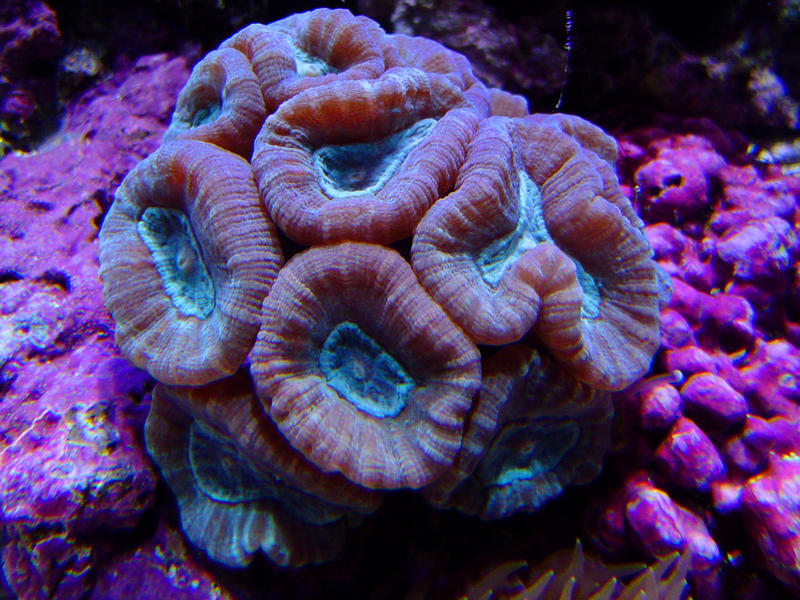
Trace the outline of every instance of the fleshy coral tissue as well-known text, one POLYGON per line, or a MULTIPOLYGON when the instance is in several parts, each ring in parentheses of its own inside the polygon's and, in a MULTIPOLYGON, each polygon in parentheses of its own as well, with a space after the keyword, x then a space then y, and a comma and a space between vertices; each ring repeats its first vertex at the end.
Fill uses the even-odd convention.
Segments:
POLYGON ((617 143, 599 128, 573 115, 529 115, 524 98, 482 85, 463 56, 427 39, 385 34, 376 23, 343 10, 321 9, 241 30, 198 63, 180 95, 162 146, 127 174, 99 234, 105 302, 116 323, 116 340, 125 357, 158 380, 145 430, 148 450, 177 499, 184 533, 213 559, 232 566, 247 565, 259 549, 280 566, 328 561, 341 550, 348 530, 376 509, 385 493, 402 488, 415 489, 433 504, 492 519, 535 510, 568 486, 586 483, 598 474, 610 437, 611 391, 623 388, 645 374, 659 342, 659 308, 670 295, 638 218, 621 190, 614 169, 617 143))

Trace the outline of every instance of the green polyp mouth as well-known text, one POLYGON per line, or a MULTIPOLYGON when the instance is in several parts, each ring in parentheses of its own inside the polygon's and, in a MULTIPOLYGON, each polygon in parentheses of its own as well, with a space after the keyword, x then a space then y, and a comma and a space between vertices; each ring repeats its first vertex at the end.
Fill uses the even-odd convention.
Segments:
POLYGON ((188 450, 189 462, 196 485, 204 495, 217 502, 236 504, 260 500, 273 500, 308 523, 321 524, 338 520, 342 515, 341 509, 306 493, 292 488, 281 482, 280 478, 266 472, 256 470, 231 439, 199 421, 193 421, 189 430, 189 445, 188 450))
POLYGON ((497 286, 505 270, 516 262, 524 252, 544 242, 552 241, 546 225, 542 208, 540 191, 534 182, 524 171, 519 171, 519 202, 520 208, 516 225, 514 230, 502 237, 493 241, 479 251, 475 259, 478 268, 484 281, 493 288, 497 286))
POLYGON ((136 225, 139 235, 151 253, 155 269, 161 278, 164 290, 175 308, 184 315, 205 319, 212 313, 215 305, 215 289, 202 258, 198 244, 186 215, 181 210, 159 207, 147 207, 136 225))
POLYGON ((518 481, 532 480, 556 469, 565 456, 575 447, 580 437, 580 428, 573 420, 544 419, 540 422, 515 424, 505 427, 478 469, 478 477, 487 485, 506 486, 518 481))
POLYGON ((204 494, 216 501, 226 503, 238 503, 273 497, 275 492, 262 476, 253 470, 241 455, 230 440, 196 421, 191 424, 189 435, 189 460, 196 483, 204 494))
POLYGON ((196 107, 192 112, 191 117, 188 125, 193 128, 210 123, 217 119, 222 111, 221 102, 213 102, 196 107))
MULTIPOLYGON (((506 270, 514 264, 526 251, 546 242, 555 243, 547 227, 543 210, 540 189, 524 170, 520 170, 518 194, 519 198, 519 212, 514 230, 500 238, 489 243, 473 257, 483 281, 492 289, 496 288, 506 270)), ((574 258, 570 257, 575 265, 578 282, 583 291, 583 300, 581 308, 581 317, 587 319, 598 317, 601 300, 601 282, 597 282, 574 258)))
POLYGON ((324 192, 330 198, 346 198, 367 193, 374 194, 382 188, 400 167, 411 151, 425 139, 436 124, 436 120, 432 118, 423 119, 404 129, 380 139, 370 142, 323 146, 313 152, 312 157, 317 177, 324 192))
POLYGON ((336 391, 340 397, 349 402, 361 411, 378 418, 392 418, 398 415, 406 405, 415 383, 413 379, 401 365, 375 341, 367 335, 354 323, 346 321, 337 325, 330 333, 324 343, 319 356, 319 365, 328 385, 336 391))
POLYGON ((340 72, 337 68, 327 63, 325 60, 306 51, 290 41, 290 46, 294 57, 296 74, 300 77, 317 77, 340 72))

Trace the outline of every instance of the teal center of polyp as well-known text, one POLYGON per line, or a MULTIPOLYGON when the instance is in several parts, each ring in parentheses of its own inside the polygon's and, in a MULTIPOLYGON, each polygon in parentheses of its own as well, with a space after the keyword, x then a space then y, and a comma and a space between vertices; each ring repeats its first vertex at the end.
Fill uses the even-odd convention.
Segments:
POLYGON ((220 102, 214 102, 195 107, 191 115, 190 126, 195 127, 209 123, 213 121, 218 117, 222 110, 220 102))
POLYGON ((216 501, 228 503, 237 503, 275 496, 275 492, 266 480, 249 465, 230 440, 206 427, 195 422, 191 425, 189 439, 189 458, 195 481, 202 492, 216 501))
POLYGON ((319 358, 319 365, 328 385, 332 388, 344 399, 363 412, 378 418, 391 418, 397 416, 405 406, 414 384, 414 380, 398 362, 354 323, 346 321, 337 325, 330 333, 324 343, 319 358))
MULTIPOLYGON (((513 265, 524 252, 544 242, 553 242, 545 221, 542 205, 541 194, 538 187, 526 172, 519 171, 519 212, 514 230, 502 237, 493 241, 482 249, 474 258, 482 278, 492 288, 496 287, 507 268, 513 265)), ((584 270, 580 263, 572 259, 576 267, 578 281, 583 291, 583 300, 581 311, 583 318, 593 318, 598 316, 601 297, 599 284, 584 270)))
POLYGON ((313 152, 313 161, 320 185, 329 198, 345 198, 368 193, 374 193, 381 189, 397 170, 411 151, 425 139, 436 123, 435 119, 430 118, 420 120, 409 127, 380 139, 370 142, 323 146, 313 152))
POLYGON ((300 491, 283 484, 279 479, 268 473, 256 471, 246 457, 241 454, 230 439, 195 420, 190 427, 189 438, 189 461, 195 481, 201 492, 215 501, 232 504, 270 498, 302 518, 307 523, 319 524, 332 522, 340 518, 342 513, 341 509, 300 491))
POLYGON ((528 422, 511 425, 504 428, 478 469, 478 477, 487 485, 505 486, 518 481, 531 480, 556 469, 566 454, 575 447, 581 431, 573 420, 543 420, 532 423, 528 422))
POLYGON ((199 247, 185 214, 181 210, 159 207, 148 207, 143 213, 137 225, 138 233, 152 255, 154 266, 162 281, 165 292, 177 310, 185 315, 204 319, 210 315, 215 305, 215 290, 202 259, 199 247))
POLYGON ((322 76, 331 73, 337 73, 338 69, 329 64, 321 58, 311 54, 300 48, 293 43, 290 43, 294 57, 296 74, 300 77, 311 77, 322 76))

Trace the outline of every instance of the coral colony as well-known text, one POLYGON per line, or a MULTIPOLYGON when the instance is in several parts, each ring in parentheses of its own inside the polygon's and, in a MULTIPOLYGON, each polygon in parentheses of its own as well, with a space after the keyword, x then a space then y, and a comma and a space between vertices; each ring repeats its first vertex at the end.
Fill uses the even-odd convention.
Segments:
POLYGON ((162 146, 134 168, 121 185, 100 233, 100 261, 106 304, 116 322, 116 340, 124 356, 158 380, 146 426, 146 446, 178 500, 184 533, 215 561, 245 566, 259 549, 279 565, 300 565, 332 559, 341 550, 348 528, 376 509, 387 491, 409 487, 437 505, 492 519, 534 510, 569 486, 589 482, 599 473, 611 433, 611 391, 624 388, 646 373, 659 341, 659 306, 669 295, 640 221, 615 176, 616 142, 594 125, 569 115, 528 115, 523 99, 479 83, 465 58, 429 40, 385 34, 374 22, 342 10, 322 9, 240 31, 197 64, 181 94, 162 146), (283 256, 283 235, 298 248, 283 256))
POLYGON ((677 121, 611 136, 580 117, 530 113, 524 98, 482 84, 465 57, 425 38, 386 34, 375 22, 343 10, 320 9, 240 30, 199 61, 190 76, 183 57, 142 56, 71 106, 61 137, 35 153, 5 156, 2 167, 0 326, 4 335, 0 371, 0 533, 3 578, 18 598, 227 600, 251 597, 319 597, 326 582, 353 575, 349 552, 407 499, 440 545, 426 556, 403 538, 409 573, 382 583, 417 598, 751 600, 800 594, 800 278, 797 274, 800 181, 774 165, 753 165, 738 137, 703 120, 677 121), (459 556, 449 523, 494 543, 459 556), (577 505, 569 535, 553 547, 547 522, 577 505), (252 595, 245 574, 269 570, 252 595))

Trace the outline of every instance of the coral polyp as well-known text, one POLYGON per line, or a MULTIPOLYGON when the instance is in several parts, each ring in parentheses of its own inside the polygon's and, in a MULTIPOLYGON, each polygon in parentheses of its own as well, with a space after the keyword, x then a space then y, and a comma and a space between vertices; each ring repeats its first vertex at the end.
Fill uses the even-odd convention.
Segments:
POLYGON ((198 63, 181 94, 162 146, 125 177, 100 235, 101 273, 121 352, 158 380, 146 428, 147 448, 176 497, 185 535, 213 559, 236 567, 248 563, 259 550, 280 566, 321 562, 338 555, 348 531, 395 489, 415 490, 438 508, 451 507, 489 521, 537 510, 571 486, 586 484, 599 473, 610 438, 612 409, 608 390, 622 389, 645 373, 659 341, 659 308, 668 294, 637 215, 621 190, 614 171, 616 142, 596 126, 570 115, 528 115, 525 99, 481 84, 464 57, 430 40, 384 33, 376 23, 343 10, 321 9, 242 29, 198 63))

